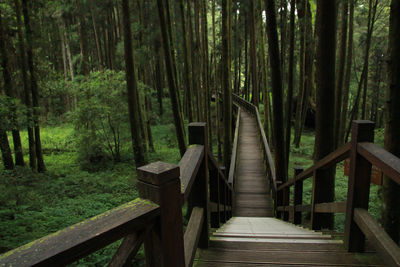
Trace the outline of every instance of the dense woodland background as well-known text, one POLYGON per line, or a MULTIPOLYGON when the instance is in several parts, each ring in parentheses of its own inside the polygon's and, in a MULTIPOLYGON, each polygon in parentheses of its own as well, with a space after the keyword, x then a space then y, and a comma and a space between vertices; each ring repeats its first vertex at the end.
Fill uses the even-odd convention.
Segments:
MULTIPOLYGON (((136 167, 157 160, 177 163, 187 148, 186 131, 188 121, 207 121, 211 148, 223 166, 229 166, 232 137, 232 92, 241 95, 260 108, 268 140, 275 152, 277 177, 284 181, 291 177, 294 166, 307 167, 350 140, 351 120, 366 119, 376 122, 376 142, 400 157, 400 144, 395 139, 400 122, 399 90, 395 62, 400 61, 395 32, 390 39, 389 34, 399 23, 393 14, 399 14, 399 0, 256 0, 252 1, 240 0, 60 0, 56 1, 2 0, 0 4, 1 61, 0 96, 0 145, 4 170, 0 171, 0 253, 11 249, 133 199, 138 195, 135 187, 136 167)), ((399 186, 385 179, 383 187, 371 186, 370 209, 397 243, 400 238, 399 186)), ((345 199, 347 184, 342 165, 338 165, 336 171, 337 181, 333 183, 334 170, 327 173, 325 192, 328 201, 345 199)), ((79 264, 103 264, 117 245, 113 245, 82 260, 79 264)), ((326 217, 325 227, 343 230, 343 216, 326 217)))

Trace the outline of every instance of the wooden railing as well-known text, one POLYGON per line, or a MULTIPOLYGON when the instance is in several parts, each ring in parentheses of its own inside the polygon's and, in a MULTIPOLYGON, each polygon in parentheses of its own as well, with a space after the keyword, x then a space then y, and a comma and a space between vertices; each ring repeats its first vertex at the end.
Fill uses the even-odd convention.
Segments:
POLYGON ((209 225, 211 212, 212 223, 218 224, 229 219, 232 213, 232 188, 228 183, 223 172, 211 154, 208 149, 206 123, 190 123, 189 128, 189 147, 180 162, 179 166, 162 162, 157 162, 138 168, 138 186, 140 198, 99 215, 10 251, 0 256, 0 266, 64 266, 88 255, 120 239, 123 241, 108 266, 124 266, 132 260, 144 242, 146 266, 192 266, 197 247, 207 248, 209 241, 209 225), (187 202, 190 218, 185 232, 183 227, 182 206, 187 202))
POLYGON ((276 206, 277 184, 274 163, 271 152, 264 130, 260 117, 259 113, 258 108, 249 102, 239 96, 235 94, 232 94, 233 98, 233 101, 237 103, 240 107, 245 109, 256 118, 257 126, 259 132, 260 140, 261 147, 264 161, 264 166, 266 171, 267 177, 271 183, 272 195, 276 206))
POLYGON ((371 170, 373 164, 380 169, 385 174, 400 185, 400 159, 377 145, 373 144, 374 136, 374 123, 370 121, 353 121, 352 126, 352 139, 350 143, 346 144, 316 163, 311 167, 304 171, 300 168, 296 168, 294 178, 279 186, 278 192, 282 192, 277 200, 280 205, 276 208, 282 212, 284 220, 289 220, 289 212, 292 212, 292 222, 299 225, 302 221, 301 212, 311 212, 311 225, 312 229, 320 229, 318 215, 324 213, 346 213, 345 237, 344 241, 347 249, 351 252, 363 252, 364 248, 365 238, 368 238, 382 256, 386 264, 393 266, 400 266, 400 249, 368 212, 371 170), (347 198, 347 202, 339 202, 321 203, 315 193, 319 189, 320 179, 319 174, 321 170, 325 170, 333 167, 339 162, 344 160, 350 157, 350 167, 347 198), (303 181, 309 177, 313 177, 312 184, 312 197, 311 204, 303 204, 302 198, 303 192, 303 181), (290 187, 294 185, 292 205, 290 205, 290 187))

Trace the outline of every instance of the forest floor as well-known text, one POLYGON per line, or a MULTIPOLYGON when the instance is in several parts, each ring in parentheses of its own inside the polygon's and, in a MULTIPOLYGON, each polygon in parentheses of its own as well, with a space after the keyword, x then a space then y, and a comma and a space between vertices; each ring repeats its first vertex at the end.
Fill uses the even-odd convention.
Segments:
MULTIPOLYGON (((94 172, 82 171, 79 165, 77 153, 74 142, 74 130, 72 124, 64 124, 55 126, 44 126, 41 130, 45 163, 48 171, 44 174, 33 173, 27 168, 18 168, 14 171, 0 171, 0 242, 0 254, 4 252, 108 210, 138 197, 136 186, 136 172, 130 156, 123 155, 122 162, 110 164, 106 169, 94 172)), ((152 126, 153 139, 156 152, 149 153, 149 162, 160 160, 178 164, 180 157, 176 142, 174 127, 170 119, 162 119, 160 124, 152 126)), ((291 147, 291 154, 289 168, 289 178, 293 175, 293 166, 300 166, 305 169, 312 165, 312 156, 314 144, 314 133, 310 131, 305 131, 302 137, 300 148, 291 147)), ((77 262, 73 266, 104 266, 110 259, 119 243, 117 242, 77 262)), ((343 163, 337 166, 335 189, 336 201, 345 201, 347 192, 347 178, 343 172, 343 163)), ((372 184, 370 196, 370 210, 376 219, 380 220, 381 198, 381 188, 372 184)), ((311 203, 311 178, 304 182, 304 203, 311 203)), ((336 214, 335 219, 335 227, 337 231, 342 232, 344 227, 344 214, 336 214)), ((377 130, 376 138, 377 144, 382 144, 383 134, 381 130, 377 130)), ((27 147, 28 140, 26 132, 21 132, 23 147, 27 147)), ((143 251, 137 255, 137 266, 143 265, 143 251)), ((25 151, 25 161, 29 157, 25 151)))

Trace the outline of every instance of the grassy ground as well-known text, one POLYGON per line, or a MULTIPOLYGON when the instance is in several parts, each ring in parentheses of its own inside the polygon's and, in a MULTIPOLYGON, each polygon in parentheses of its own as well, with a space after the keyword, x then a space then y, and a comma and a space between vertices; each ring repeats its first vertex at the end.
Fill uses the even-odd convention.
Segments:
MULTIPOLYGON (((136 173, 130 146, 120 163, 112 164, 105 170, 94 172, 81 171, 77 158, 77 153, 74 142, 73 126, 67 124, 53 127, 42 127, 41 131, 43 143, 44 158, 48 171, 44 174, 33 173, 27 168, 18 168, 14 171, 0 171, 0 213, 0 253, 4 252, 76 223, 134 199, 138 197, 136 186, 136 173)), ((154 139, 155 152, 148 155, 150 162, 161 160, 173 163, 178 163, 180 158, 176 143, 174 124, 168 123, 151 127, 154 139)), ((74 265, 91 266, 104 266, 109 260, 118 244, 113 244, 108 247, 82 260, 74 265)), ((21 132, 23 147, 27 147, 27 132, 21 132)), ((139 253, 139 262, 143 257, 143 253, 139 253)), ((25 160, 29 159, 25 151, 25 160)))

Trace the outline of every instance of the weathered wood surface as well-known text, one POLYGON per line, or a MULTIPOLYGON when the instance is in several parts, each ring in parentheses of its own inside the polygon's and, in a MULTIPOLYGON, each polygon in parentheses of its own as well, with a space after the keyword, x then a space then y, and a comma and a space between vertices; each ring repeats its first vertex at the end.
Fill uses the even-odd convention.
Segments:
POLYGON ((381 170, 386 175, 392 178, 396 182, 400 185, 400 159, 384 149, 377 145, 373 143, 359 143, 357 147, 358 152, 370 162, 381 170))
POLYGON ((357 224, 366 236, 372 243, 376 249, 382 256, 385 262, 390 266, 400 266, 400 249, 379 224, 375 220, 365 209, 356 208, 354 211, 354 219, 357 224))
POLYGON ((238 145, 239 132, 240 124, 240 118, 241 110, 239 106, 238 110, 238 114, 237 117, 233 143, 231 159, 228 178, 228 182, 231 186, 232 185, 234 184, 234 180, 236 165, 238 145))
POLYGON ((297 175, 295 178, 291 179, 280 186, 278 187, 278 191, 288 186, 292 186, 295 182, 296 181, 304 180, 312 176, 315 170, 320 169, 326 169, 345 159, 349 157, 349 156, 351 145, 350 143, 347 143, 333 152, 328 155, 309 168, 297 175))
POLYGON ((187 227, 184 235, 185 257, 185 266, 192 266, 197 246, 199 241, 202 228, 202 224, 204 223, 204 209, 198 207, 194 207, 187 227))
POLYGON ((142 232, 137 232, 130 234, 126 237, 124 239, 108 265, 108 267, 118 267, 129 266, 134 257, 141 246, 144 240, 146 233, 146 231, 140 231, 142 232))
POLYGON ((242 110, 240 114, 239 145, 236 170, 235 183, 235 205, 234 216, 259 217, 265 217, 274 215, 273 211, 272 200, 270 193, 269 183, 265 172, 258 130, 258 126, 254 117, 249 114, 246 110, 242 110))
POLYGON ((192 186, 203 159, 204 157, 204 146, 200 145, 191 145, 187 150, 182 158, 179 163, 180 170, 181 188, 181 192, 184 196, 185 201, 186 200, 191 191, 192 186))
POLYGON ((194 266, 384 266, 381 257, 375 253, 366 253, 362 254, 348 253, 344 248, 342 240, 333 240, 331 236, 299 227, 295 225, 273 218, 245 217, 233 217, 222 227, 215 232, 211 238, 210 248, 206 250, 198 250, 194 264, 194 266))
POLYGON ((140 228, 151 223, 160 213, 159 206, 147 200, 137 199, 99 215, 42 238, 1 255, 0 258, 0 266, 30 266, 34 265, 47 266, 62 266, 81 258, 107 245, 120 239, 125 236, 134 232, 140 228))

